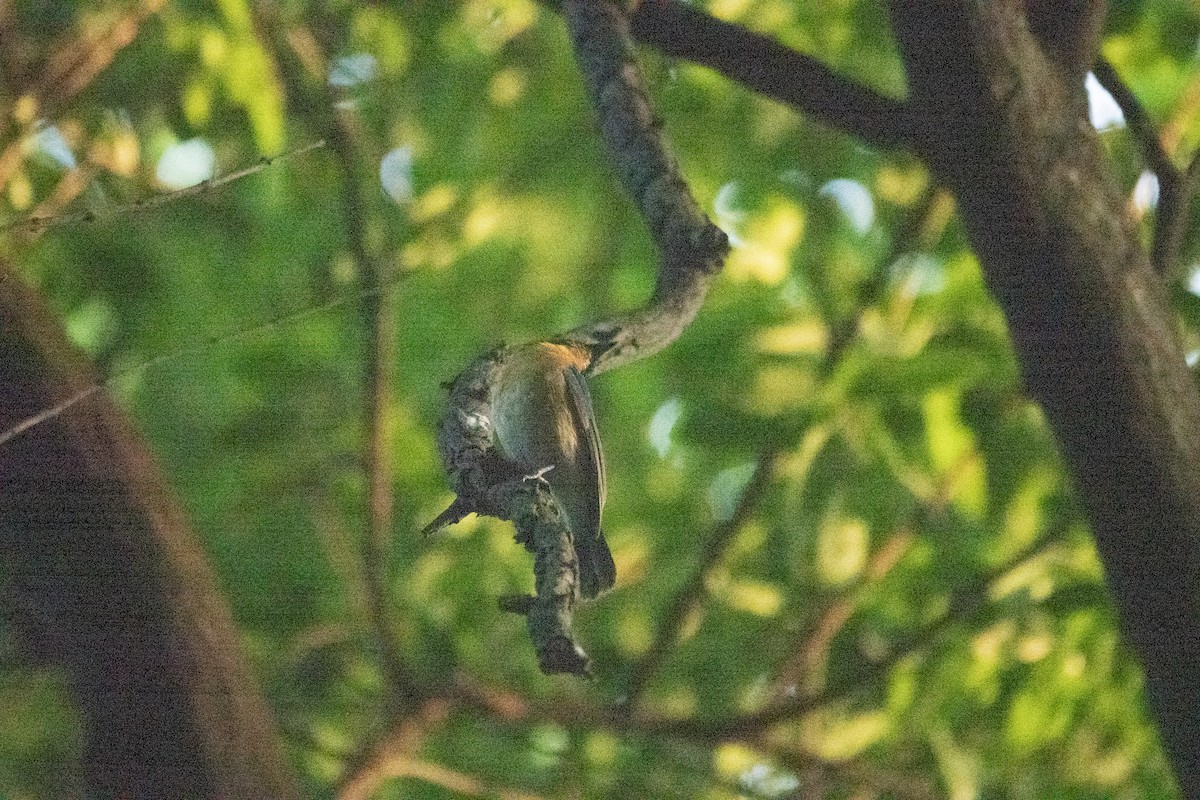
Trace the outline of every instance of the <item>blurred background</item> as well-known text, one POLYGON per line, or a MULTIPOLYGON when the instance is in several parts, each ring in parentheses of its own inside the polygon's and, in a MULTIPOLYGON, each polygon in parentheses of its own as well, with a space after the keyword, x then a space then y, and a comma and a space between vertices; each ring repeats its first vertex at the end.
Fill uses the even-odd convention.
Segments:
MULTIPOLYGON (((498 610, 498 595, 533 591, 531 560, 505 522, 471 517, 428 540, 418 532, 451 501, 433 443, 448 381, 485 349, 551 335, 643 304, 653 288, 655 257, 646 232, 609 170, 559 15, 532 0, 386 3, 153 0, 138 2, 0 2, 0 255, 50 300, 160 458, 213 562, 307 795, 387 798, 1174 797, 1176 791, 1145 709, 1140 671, 1120 640, 1098 560, 1041 413, 1024 397, 1002 316, 987 294, 953 207, 913 156, 872 150, 705 70, 643 50, 643 65, 671 143, 701 205, 730 236, 734 251, 698 319, 669 350, 591 382, 610 480, 605 525, 619 570, 616 590, 577 611, 577 633, 595 662, 595 681, 540 675, 523 619, 498 610), (377 400, 391 466, 386 537, 370 537, 367 409, 377 400), (326 145, 275 161, 243 178, 147 208, 131 205, 323 140, 326 145), (390 683, 390 658, 434 701, 405 706, 390 683), (386 386, 372 389, 372 352, 387 357, 386 386), (69 215, 53 226, 21 225, 27 216, 69 215), (363 294, 380 285, 383 312, 363 294)), ((1194 0, 1132 0, 1112 5, 1103 51, 1162 128, 1165 151, 1184 161, 1200 145, 1199 6, 1194 0)), ((60 797, 84 736, 61 674, 27 663, 0 626, 0 796, 60 797)), ((885 94, 902 96, 905 78, 881 3, 864 0, 720 0, 700 4, 711 14, 764 32, 885 94)), ((1111 98, 1091 80, 1092 115, 1134 216, 1152 214, 1157 187, 1111 98)), ((1194 266, 1171 287, 1191 364, 1200 353, 1200 271, 1194 266)))

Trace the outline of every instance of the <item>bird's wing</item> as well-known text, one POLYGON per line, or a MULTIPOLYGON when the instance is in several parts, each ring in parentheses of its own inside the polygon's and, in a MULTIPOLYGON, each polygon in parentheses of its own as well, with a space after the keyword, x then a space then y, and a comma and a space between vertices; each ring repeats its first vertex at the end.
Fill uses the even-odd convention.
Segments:
POLYGON ((577 430, 581 432, 579 444, 581 450, 577 462, 583 470, 591 470, 597 486, 599 505, 596 510, 596 523, 599 524, 599 514, 606 498, 606 472, 602 448, 596 426, 590 393, 583 375, 574 366, 566 370, 566 383, 577 430))
POLYGON ((582 530, 575 528, 575 548, 579 562, 579 592, 584 598, 594 598, 614 586, 616 578, 616 565, 600 526, 600 516, 606 493, 606 479, 602 448, 595 423, 590 394, 584 377, 575 367, 566 369, 565 381, 575 428, 579 433, 575 480, 583 479, 585 486, 589 485, 595 488, 595 493, 584 492, 580 499, 586 504, 584 509, 588 515, 586 522, 575 520, 586 525, 582 530))

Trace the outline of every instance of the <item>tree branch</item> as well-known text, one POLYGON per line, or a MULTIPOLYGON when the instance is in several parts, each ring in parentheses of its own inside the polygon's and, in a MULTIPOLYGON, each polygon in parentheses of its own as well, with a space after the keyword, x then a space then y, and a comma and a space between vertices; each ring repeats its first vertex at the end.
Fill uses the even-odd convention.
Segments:
POLYGON ((1097 79, 1114 98, 1121 110, 1129 130, 1140 147, 1147 166, 1156 175, 1159 185, 1159 196, 1155 212, 1155 233, 1151 250, 1151 262, 1158 273, 1165 277, 1171 273, 1177 262, 1188 222, 1191 203, 1200 180, 1200 167, 1195 158, 1184 172, 1178 168, 1164 147, 1158 130, 1146 109, 1108 61, 1101 57, 1092 68, 1097 79))
POLYGON ((443 722, 451 710, 448 700, 440 697, 427 697, 419 707, 401 716, 395 716, 389 722, 389 728, 378 736, 369 738, 363 748, 352 756, 334 791, 337 800, 369 800, 388 778, 400 777, 410 773, 404 768, 419 751, 429 729, 443 722))
POLYGON ((1128 129, 1141 149, 1147 166, 1158 176, 1161 188, 1166 188, 1168 184, 1178 180, 1178 170, 1163 146, 1157 129, 1147 110, 1106 58, 1099 58, 1093 67, 1093 73, 1098 81, 1111 95, 1121 110, 1128 129))
POLYGON ((639 209, 659 252, 659 267, 654 295, 647 307, 626 316, 582 326, 567 333, 565 338, 588 344, 594 352, 592 375, 653 354, 675 340, 698 312, 713 278, 719 272, 728 251, 728 238, 700 211, 663 139, 661 128, 632 48, 628 18, 611 0, 567 0, 562 7, 586 88, 599 117, 600 131, 618 178, 639 209))
POLYGON ((1029 393, 1041 404, 1058 439, 1091 523, 1126 636, 1140 657, 1147 679, 1147 692, 1184 795, 1200 797, 1200 753, 1192 744, 1200 738, 1200 663, 1200 397, 1186 363, 1161 281, 1147 260, 1095 134, 1055 68, 1047 62, 1025 27, 1019 2, 946 5, 938 0, 892 0, 891 9, 914 99, 943 121, 928 154, 932 167, 954 192, 990 289, 1005 312, 1029 393))
POLYGON ((630 19, 633 36, 667 55, 706 66, 760 94, 790 106, 822 122, 882 148, 916 149, 930 121, 907 102, 890 98, 836 73, 818 60, 790 49, 768 36, 749 31, 740 25, 719 20, 678 0, 642 2, 630 19))
POLYGON ((297 791, 281 753, 270 716, 242 654, 237 631, 206 559, 151 455, 108 396, 104 395, 42 301, 0 264, 0 317, 5 321, 0 343, 0 429, 11 429, 38 409, 64 406, 58 399, 86 397, 0 445, 0 553, 18 628, 32 652, 67 670, 89 730, 83 767, 88 796, 235 797, 296 797, 297 791))

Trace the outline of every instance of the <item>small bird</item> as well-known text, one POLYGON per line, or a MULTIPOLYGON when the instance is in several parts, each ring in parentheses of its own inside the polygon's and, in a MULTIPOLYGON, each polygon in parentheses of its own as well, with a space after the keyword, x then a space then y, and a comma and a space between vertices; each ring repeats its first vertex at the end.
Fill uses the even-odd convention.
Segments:
POLYGON ((549 468, 544 475, 571 530, 580 569, 580 595, 590 599, 615 585, 615 564, 599 523, 606 493, 605 467, 589 391, 583 373, 592 360, 589 351, 581 345, 537 342, 509 352, 500 366, 491 388, 492 422, 497 447, 505 457, 533 475, 549 468))

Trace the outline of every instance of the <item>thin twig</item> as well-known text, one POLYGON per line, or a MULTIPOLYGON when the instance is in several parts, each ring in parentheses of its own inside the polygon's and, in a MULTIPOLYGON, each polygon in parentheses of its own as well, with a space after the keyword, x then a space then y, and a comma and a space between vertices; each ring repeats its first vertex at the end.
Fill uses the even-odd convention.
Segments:
POLYGON ((1156 220, 1154 237, 1151 250, 1151 262, 1157 272, 1165 277, 1172 271, 1177 261, 1186 231, 1191 203, 1200 180, 1200 166, 1195 157, 1184 171, 1178 168, 1164 147, 1163 138, 1147 111, 1109 61, 1101 58, 1092 69, 1098 80, 1110 93, 1122 111, 1128 128, 1141 149, 1148 168, 1156 175, 1159 185, 1159 194, 1155 214, 1156 220))
POLYGON ((776 696, 810 695, 814 693, 811 689, 818 662, 825 656, 833 639, 851 618, 866 591, 880 582, 908 551, 914 540, 914 531, 919 528, 921 514, 903 523, 885 539, 870 560, 864 576, 824 602, 812 619, 796 638, 797 645, 793 647, 793 654, 780 669, 773 681, 776 696))
POLYGON ((951 593, 946 612, 911 636, 902 644, 893 648, 887 656, 859 668, 855 674, 840 681, 845 688, 842 692, 781 699, 751 713, 718 719, 642 719, 639 728, 645 732, 683 737, 700 741, 714 741, 751 738, 767 727, 796 718, 806 713, 842 700, 849 694, 872 687, 899 662, 927 647, 955 625, 970 620, 984 605, 990 588, 998 580, 1026 562, 1038 556, 1050 546, 1061 540, 1067 526, 1057 519, 1050 530, 1002 564, 955 588, 951 593))
POLYGON ((387 730, 376 736, 369 737, 356 753, 351 755, 334 791, 335 796, 340 800, 365 800, 373 796, 376 789, 389 777, 398 777, 406 773, 397 768, 408 761, 417 752, 430 729, 444 721, 451 711, 451 701, 442 697, 429 697, 411 713, 393 718, 387 730))
POLYGON ((0 231, 19 229, 35 233, 70 224, 91 223, 111 218, 126 213, 140 213, 174 202, 185 197, 208 193, 240 179, 260 172, 278 162, 289 160, 325 146, 323 139, 274 156, 260 158, 256 163, 218 178, 210 178, 192 186, 175 191, 98 211, 91 210, 51 217, 31 217, 13 221, 0 225, 0 231))
POLYGON ((389 284, 365 289, 312 306, 288 313, 251 327, 205 338, 197 343, 154 357, 142 363, 111 374, 95 384, 77 392, 55 405, 27 418, 0 432, 0 446, 36 426, 59 415, 90 396, 120 380, 143 374, 160 366, 174 362, 186 357, 204 353, 216 347, 228 344, 305 320, 310 317, 358 302, 369 296, 388 291, 405 276, 401 275, 389 284))
POLYGON ((687 582, 675 593, 647 651, 633 666, 625 692, 624 707, 629 710, 635 707, 651 679, 664 663, 688 619, 703 602, 706 580, 764 497, 778 456, 769 450, 761 455, 731 517, 715 527, 701 549, 701 561, 687 582))
MULTIPOLYGON (((434 763, 404 755, 393 755, 379 766, 379 784, 389 778, 406 778, 430 784, 450 792, 456 797, 467 797, 488 798, 492 800, 541 800, 542 796, 516 790, 496 787, 475 776, 434 763)), ((339 800, 356 800, 371 797, 370 793, 344 791, 339 796, 339 800)))

